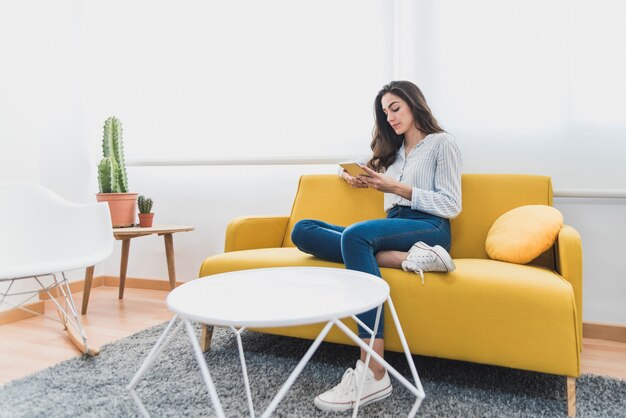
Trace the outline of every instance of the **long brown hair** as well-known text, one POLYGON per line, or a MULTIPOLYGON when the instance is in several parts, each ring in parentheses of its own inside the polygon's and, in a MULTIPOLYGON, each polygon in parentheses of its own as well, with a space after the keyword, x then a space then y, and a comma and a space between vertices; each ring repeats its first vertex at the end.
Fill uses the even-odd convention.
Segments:
POLYGON ((426 134, 445 132, 440 126, 431 111, 421 90, 413 83, 409 81, 392 81, 381 89, 376 97, 374 105, 375 123, 371 145, 373 156, 368 163, 369 167, 378 172, 384 171, 395 161, 397 152, 400 148, 404 140, 404 135, 397 135, 387 120, 387 116, 383 110, 381 101, 383 96, 388 93, 394 94, 404 100, 411 110, 417 127, 420 131, 426 134))

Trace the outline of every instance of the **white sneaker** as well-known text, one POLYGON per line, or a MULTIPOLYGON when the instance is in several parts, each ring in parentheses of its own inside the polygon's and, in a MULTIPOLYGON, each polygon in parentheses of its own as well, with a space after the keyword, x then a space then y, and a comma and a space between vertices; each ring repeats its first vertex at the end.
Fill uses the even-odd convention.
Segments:
MULTIPOLYGON (((315 405, 318 409, 329 411, 343 411, 352 409, 357 399, 358 387, 360 380, 364 373, 365 365, 361 360, 357 360, 356 369, 348 368, 345 372, 340 383, 331 389, 317 396, 314 401, 315 405)), ((387 370, 382 379, 376 380, 369 366, 365 372, 365 378, 359 407, 388 397, 392 391, 392 387, 387 370)))
POLYGON ((401 264, 404 271, 412 271, 417 273, 421 276, 422 284, 424 283, 424 277, 423 272, 433 271, 450 272, 455 270, 455 266, 448 252, 442 247, 438 245, 432 247, 420 241, 414 244, 411 248, 406 258, 401 264))

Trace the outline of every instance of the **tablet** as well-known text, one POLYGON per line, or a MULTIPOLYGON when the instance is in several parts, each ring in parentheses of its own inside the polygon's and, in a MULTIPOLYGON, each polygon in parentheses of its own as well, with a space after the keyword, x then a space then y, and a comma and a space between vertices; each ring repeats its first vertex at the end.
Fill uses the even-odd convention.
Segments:
POLYGON ((343 162, 338 164, 349 174, 354 177, 358 177, 356 176, 361 175, 369 176, 369 175, 358 163, 354 162, 343 162))

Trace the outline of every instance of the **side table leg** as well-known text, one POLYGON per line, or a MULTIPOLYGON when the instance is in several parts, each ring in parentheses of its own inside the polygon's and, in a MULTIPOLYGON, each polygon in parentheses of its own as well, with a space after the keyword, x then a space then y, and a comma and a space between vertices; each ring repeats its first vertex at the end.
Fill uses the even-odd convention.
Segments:
POLYGON ((174 289, 176 285, 175 264, 173 242, 173 238, 171 233, 167 234, 163 234, 165 243, 166 257, 167 261, 168 275, 170 283, 170 290, 174 289))
POLYGON ((90 266, 86 268, 83 294, 82 307, 81 313, 86 314, 89 301, 90 293, 94 272, 95 266, 90 266))
POLYGON ((120 266, 120 271, 119 294, 119 299, 123 299, 125 283, 127 271, 128 260, 130 244, 130 239, 128 238, 122 240, 122 250, 120 266))

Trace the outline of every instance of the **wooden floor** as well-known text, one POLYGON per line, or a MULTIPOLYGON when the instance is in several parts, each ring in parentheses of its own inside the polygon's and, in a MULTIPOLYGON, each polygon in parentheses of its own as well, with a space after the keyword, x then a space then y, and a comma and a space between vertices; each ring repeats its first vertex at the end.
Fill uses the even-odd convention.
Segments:
MULTIPOLYGON (((126 288, 123 301, 118 299, 118 287, 96 287, 91 290, 88 311, 81 319, 87 335, 89 346, 100 347, 105 344, 120 339, 144 329, 171 319, 172 315, 167 309, 165 303, 167 292, 161 291, 126 288)), ((39 316, 0 326, 0 385, 17 378, 25 376, 81 354, 70 341, 60 323, 42 316, 39 316)), ((45 310, 48 315, 53 317, 57 314, 52 301, 47 301, 45 310)), ((82 301, 82 292, 73 293, 76 306, 80 308, 82 301)))
MULTIPOLYGON (((170 319, 172 315, 165 306, 166 291, 126 288, 124 301, 117 300, 118 289, 114 287, 98 287, 92 289, 88 313, 82 319, 91 345, 98 347, 170 319)), ((80 354, 66 336, 59 323, 41 316, 0 326, 0 385, 43 369, 80 354)), ((582 358, 582 372, 616 377, 626 379, 626 343, 621 343, 592 339, 584 339, 582 358)), ((56 314, 52 302, 47 301, 46 312, 56 314)), ((81 306, 82 292, 74 295, 77 306, 81 306)))

